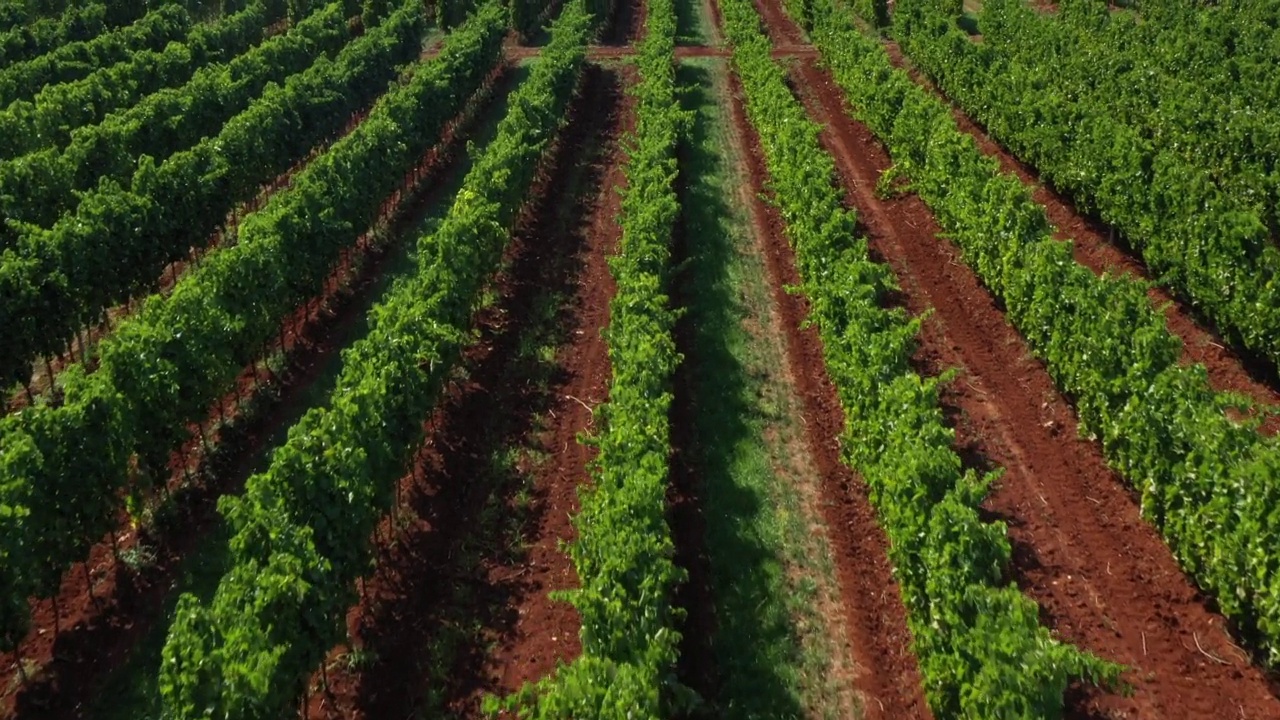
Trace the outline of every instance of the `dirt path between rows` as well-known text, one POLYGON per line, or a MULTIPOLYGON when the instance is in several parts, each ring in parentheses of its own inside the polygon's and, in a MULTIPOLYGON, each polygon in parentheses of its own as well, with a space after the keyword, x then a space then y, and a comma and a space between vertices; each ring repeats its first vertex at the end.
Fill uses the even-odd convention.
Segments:
MULTIPOLYGON (((188 270, 197 265, 206 256, 225 246, 238 230, 239 222, 249 215, 259 210, 277 193, 290 187, 294 179, 308 164, 358 127, 372 110, 376 100, 352 113, 337 132, 322 140, 289 168, 261 187, 253 197, 236 205, 228 212, 225 222, 211 233, 205 246, 191 248, 184 258, 172 262, 161 271, 150 292, 144 293, 127 302, 106 310, 107 321, 96 326, 83 328, 72 345, 58 357, 37 361, 33 366, 31 379, 24 389, 10 393, 3 411, 6 415, 30 406, 28 392, 37 397, 48 393, 52 380, 69 366, 80 362, 80 356, 89 355, 89 370, 96 370, 95 347, 122 323, 142 308, 142 301, 150 294, 168 295, 188 270)), ((432 38, 419 55, 419 63, 437 57, 442 46, 442 38, 432 38)))
MULTIPOLYGON (((637 47, 631 46, 592 45, 587 48, 587 58, 594 61, 621 60, 633 58, 638 54, 637 47)), ((677 59, 704 57, 730 57, 731 51, 726 48, 698 45, 685 45, 676 47, 674 54, 677 59)), ((800 58, 818 58, 817 50, 809 46, 787 46, 775 47, 772 54, 775 59, 800 58)), ((505 51, 505 56, 512 61, 531 60, 540 56, 542 48, 525 46, 510 46, 505 51)))
POLYGON ((761 239, 772 292, 786 336, 786 346, 793 383, 801 397, 808 447, 822 480, 823 514, 829 534, 853 656, 859 668, 856 683, 866 720, 930 717, 899 591, 887 553, 888 540, 879 525, 865 485, 840 459, 840 438, 845 422, 836 392, 826 372, 820 339, 815 328, 801 329, 809 313, 807 297, 784 290, 801 282, 791 249, 783 233, 784 223, 774 207, 761 200, 767 177, 758 137, 747 119, 737 74, 731 78, 733 122, 736 140, 745 145, 749 169, 751 218, 761 239))
MULTIPOLYGON (((1043 182, 1035 169, 1021 162, 986 134, 985 130, 958 108, 906 59, 897 43, 889 41, 884 44, 894 65, 907 71, 916 82, 932 92, 950 107, 960 129, 974 138, 983 153, 998 160, 1003 171, 1015 174, 1026 184, 1034 187, 1033 198, 1045 208, 1059 240, 1074 239, 1074 259, 1099 275, 1106 272, 1150 280, 1146 267, 1138 256, 1125 246, 1126 242, 1119 231, 1099 219, 1078 212, 1071 201, 1043 182)), ((1147 292, 1155 308, 1163 308, 1168 329, 1184 341, 1182 361, 1187 364, 1200 363, 1206 367, 1210 383, 1216 390, 1240 393, 1263 405, 1280 407, 1280 382, 1275 368, 1264 361, 1240 352, 1225 341, 1193 309, 1162 288, 1153 287, 1147 292)), ((1280 429, 1280 419, 1269 421, 1263 430, 1272 434, 1280 429)))
POLYGON ((1222 617, 1210 610, 1154 530, 1140 518, 1138 506, 1122 480, 1109 470, 1096 444, 1078 438, 1076 417, 1046 372, 950 243, 937 239, 939 229, 930 211, 916 195, 884 201, 875 198, 876 180, 891 162, 870 131, 843 112, 843 97, 824 70, 807 61, 793 71, 810 116, 825 127, 821 141, 832 152, 874 254, 890 264, 902 285, 902 302, 913 315, 934 310, 924 327, 916 361, 923 374, 935 375, 952 366, 962 373, 941 396, 956 430, 958 448, 972 467, 1002 466, 1006 472, 985 505, 989 519, 1006 521, 1014 551, 1013 580, 1041 606, 1042 621, 1066 640, 1135 669, 1127 676, 1137 690, 1131 699, 1076 686, 1067 693, 1068 717, 1280 717, 1280 703, 1268 688, 1266 677, 1232 644, 1222 617))
POLYGON ((510 693, 580 655, 579 618, 572 606, 551 600, 547 593, 576 586, 577 578, 561 543, 573 539, 578 487, 589 480, 586 468, 595 451, 576 441, 593 423, 591 409, 606 399, 610 368, 603 336, 614 286, 606 264, 621 235, 616 222, 623 165, 619 138, 634 125, 633 100, 623 92, 631 76, 589 65, 568 127, 509 248, 504 269, 492 289, 497 301, 477 314, 478 341, 464 353, 463 370, 428 423, 428 439, 417 457, 414 472, 401 481, 402 507, 383 523, 376 540, 376 571, 363 582, 364 599, 348 613, 349 632, 362 650, 334 649, 328 663, 329 692, 314 692, 307 707, 310 718, 382 718, 444 713, 451 717, 478 717, 484 695, 510 693))
MULTIPOLYGON (((693 387, 690 362, 695 361, 693 317, 688 311, 676 320, 674 335, 677 350, 683 357, 672 379, 673 398, 669 413, 671 450, 667 504, 675 551, 675 562, 687 572, 687 580, 676 589, 675 604, 685 610, 686 616, 678 628, 681 635, 677 671, 681 682, 712 703, 718 696, 718 669, 714 649, 718 627, 716 615, 711 558, 707 544, 706 489, 694 466, 691 450, 695 443, 697 411, 692 405, 693 387)), ((691 196, 688 177, 691 151, 687 144, 677 149, 677 197, 682 210, 672 234, 671 267, 680 268, 691 262, 698 238, 688 231, 687 205, 691 196)), ((684 278, 688 271, 678 271, 670 292, 672 306, 688 309, 691 289, 684 278)))
MULTIPOLYGON (((281 334, 268 344, 264 357, 283 355, 284 370, 274 375, 259 361, 240 372, 235 389, 213 404, 203 424, 189 427, 193 437, 171 457, 169 482, 173 495, 165 501, 165 516, 156 527, 133 529, 122 510, 116 538, 104 538, 91 549, 87 562, 68 571, 56 598, 38 600, 33 605, 31 630, 18 649, 24 661, 49 669, 22 685, 17 675, 15 654, 0 654, 0 687, 14 690, 0 695, 0 717, 84 717, 101 685, 130 658, 138 643, 164 618, 164 608, 183 569, 183 560, 204 541, 219 521, 215 506, 220 496, 240 492, 256 461, 281 431, 306 408, 308 395, 347 342, 379 290, 378 281, 396 254, 391 245, 374 243, 367 233, 341 260, 325 284, 324 293, 307 301, 282 322, 281 334), (121 557, 137 556, 142 564, 134 570, 121 557)), ((388 222, 387 236, 396 237, 412 224, 446 178, 453 158, 463 149, 462 135, 449 130, 443 144, 429 149, 380 212, 379 223, 388 222)), ((301 162, 271 185, 276 191, 289 186, 289 179, 303 167, 301 162)), ((261 205, 261 195, 251 205, 261 205)))
MULTIPOLYGON (((578 168, 579 184, 595 188, 575 212, 575 228, 539 228, 525 242, 548 243, 543 252, 555 251, 565 241, 548 239, 549 232, 572 236, 576 252, 568 314, 564 321, 568 343, 560 349, 557 364, 564 381, 551 388, 555 398, 549 425, 543 428, 539 443, 555 454, 535 471, 535 492, 540 493, 542 506, 533 507, 539 524, 528 537, 528 581, 533 592, 523 597, 516 609, 518 618, 513 641, 498 648, 488 664, 496 680, 493 693, 509 694, 552 673, 557 662, 566 662, 578 654, 578 614, 565 603, 550 601, 546 593, 578 586, 578 578, 562 545, 577 536, 569 520, 578 513, 578 488, 589 482, 588 467, 597 451, 577 441, 580 434, 593 430, 592 410, 606 400, 612 372, 604 333, 609 323, 609 303, 617 290, 607 260, 619 250, 621 190, 626 185, 625 158, 620 139, 635 130, 635 99, 625 91, 637 81, 632 67, 609 72, 592 69, 590 82, 604 85, 583 101, 592 105, 595 144, 603 146, 589 158, 590 168, 578 168)), ((543 199, 548 210, 556 205, 554 188, 543 199)))

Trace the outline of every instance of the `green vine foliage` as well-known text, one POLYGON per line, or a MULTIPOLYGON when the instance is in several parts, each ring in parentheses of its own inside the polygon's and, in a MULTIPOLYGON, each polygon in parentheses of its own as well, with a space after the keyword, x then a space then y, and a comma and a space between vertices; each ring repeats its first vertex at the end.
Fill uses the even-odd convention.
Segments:
POLYGON ((319 0, 286 0, 286 6, 287 16, 291 22, 297 22, 308 15, 312 7, 313 3, 319 0))
MULTIPOLYGON (((326 51, 339 49, 351 37, 337 2, 283 35, 272 39, 225 65, 203 69, 186 85, 157 92, 133 107, 110 115, 101 124, 80 129, 66 149, 50 148, 0 164, 0 207, 10 219, 10 229, 21 231, 0 254, 0 324, 7 328, 7 341, 0 349, 0 380, 5 387, 26 380, 35 359, 63 353, 81 327, 102 321, 108 308, 153 282, 166 262, 177 259, 203 240, 180 231, 196 227, 190 223, 190 212, 204 213, 206 206, 183 206, 158 202, 229 189, 215 184, 221 176, 268 167, 252 156, 247 165, 234 168, 203 168, 213 176, 186 179, 187 185, 159 198, 153 182, 155 161, 164 161, 176 151, 205 141, 204 152, 209 153, 208 137, 224 139, 225 128, 244 129, 230 119, 256 102, 266 86, 307 70, 326 51), (174 231, 190 242, 181 246, 170 240, 174 231)), ((263 160, 279 155, 266 143, 279 134, 278 124, 260 128, 263 160)), ((333 129, 334 122, 323 117, 308 117, 310 128, 333 129)), ((293 130, 296 138, 320 139, 307 130, 293 130)), ((158 175, 164 181, 171 164, 164 162, 158 175)), ((250 138, 239 137, 231 152, 250 138)))
POLYGON ((1143 3, 1141 18, 1130 11, 1111 13, 1103 0, 1066 0, 1055 15, 1042 14, 1020 0, 985 2, 978 20, 984 40, 976 44, 957 28, 950 8, 933 0, 902 0, 895 16, 895 32, 912 61, 997 139, 1085 210, 1095 212, 1122 232, 1160 284, 1184 298, 1233 341, 1275 363, 1280 363, 1280 249, 1275 245, 1280 224, 1280 89, 1275 86, 1274 32, 1280 13, 1274 4, 1236 1, 1205 3, 1177 0, 1143 3))
POLYGON ((373 27, 385 17, 389 14, 391 6, 390 0, 363 0, 361 8, 362 25, 367 29, 373 27))
POLYGON ((887 0, 852 0, 851 5, 852 10, 865 22, 871 26, 877 28, 887 27, 890 23, 890 19, 887 0))
POLYGON ((121 28, 110 30, 88 40, 64 44, 48 52, 25 61, 9 65, 0 70, 0 106, 6 106, 14 101, 32 97, 46 86, 79 79, 106 65, 128 60, 133 53, 148 50, 160 51, 171 41, 181 41, 191 29, 192 21, 186 10, 179 5, 165 4, 149 12, 136 22, 121 28))
MULTIPOLYGON (((40 404, 0 420, 0 574, 1 601, 0 640, 16 642, 27 622, 25 597, 56 591, 57 575, 79 559, 114 524, 122 491, 138 498, 149 491, 149 478, 166 466, 168 456, 216 398, 231 390, 239 369, 256 359, 286 313, 316 292, 340 249, 354 240, 353 227, 367 226, 394 182, 448 121, 496 62, 498 26, 478 48, 458 38, 440 58, 426 113, 383 102, 375 125, 363 125, 296 176, 292 190, 277 194, 262 211, 244 221, 237 246, 216 253, 179 281, 170 297, 154 296, 102 344, 99 368, 91 376, 75 365, 59 377, 66 396, 58 407, 40 404), (343 164, 368 158, 362 144, 401 141, 385 154, 386 170, 373 178, 345 178, 343 164), (314 208, 337 207, 340 200, 348 215, 330 216, 314 208), (402 122, 404 131, 394 135, 387 125, 402 122)), ((129 263, 143 267, 131 280, 152 282, 164 264, 206 238, 231 208, 295 162, 320 141, 336 134, 349 116, 367 105, 396 76, 398 66, 417 57, 426 25, 419 0, 407 0, 398 12, 351 44, 332 62, 325 60, 266 94, 213 137, 149 170, 144 194, 110 193, 99 197, 104 208, 124 202, 169 208, 142 238, 168 238, 171 244, 163 248, 137 244, 139 235, 125 227, 105 249, 122 255, 104 259, 100 276, 120 276, 129 290, 129 263)))
POLYGON ((1053 240, 1045 210, 1032 200, 1031 190, 980 152, 972 138, 958 129, 948 107, 915 84, 906 73, 894 69, 880 43, 857 32, 836 9, 820 15, 812 35, 858 117, 880 137, 962 255, 994 295, 1004 302, 1010 319, 1041 358, 1060 389, 1074 399, 1083 434, 1098 438, 1108 462, 1141 493, 1142 508, 1191 577, 1214 597, 1242 634, 1268 653, 1271 664, 1280 661, 1280 519, 1280 442, 1257 432, 1259 414, 1243 399, 1211 390, 1203 366, 1180 364, 1181 345, 1147 297, 1145 283, 1095 274, 1074 262, 1070 244, 1053 240))
MULTIPOLYGON (((537 0, 508 0, 508 6, 512 25, 521 38, 527 40, 538 30, 537 24, 542 17, 546 4, 537 0)), ((450 4, 441 0, 441 7, 445 8, 450 4)))
POLYGON ((64 45, 90 40, 109 29, 107 22, 108 14, 106 5, 101 2, 86 2, 73 5, 54 17, 31 18, 31 9, 16 7, 17 3, 10 3, 5 6, 11 24, 0 33, 0 67, 19 63, 53 51, 64 45))
MULTIPOLYGON (((844 458, 869 484, 881 523, 891 540, 890 553, 900 585, 930 707, 938 718, 1060 718, 1065 690, 1072 680, 1117 685, 1121 668, 1056 640, 1038 621, 1038 607, 1003 578, 1011 559, 1004 524, 982 522, 977 510, 995 474, 983 476, 964 470, 938 403, 939 379, 918 377, 910 363, 920 322, 884 305, 888 293, 897 287, 889 268, 870 261, 865 240, 855 237, 855 214, 843 206, 833 159, 820 146, 817 128, 788 89, 785 70, 771 58, 771 46, 759 28, 759 18, 749 0, 722 0, 721 7, 736 69, 742 80, 748 114, 759 134, 773 190, 823 342, 825 361, 845 412, 844 458)), ((791 11, 814 19, 809 27, 822 28, 834 8, 813 4, 791 11)))
MULTIPOLYGON (((243 497, 224 499, 220 507, 232 526, 231 567, 208 606, 184 595, 164 650, 160 682, 167 718, 278 718, 285 715, 327 650, 343 637, 345 610, 355 598, 354 581, 368 570, 371 557, 369 539, 378 520, 394 500, 394 485, 422 435, 422 424, 459 358, 484 285, 498 268, 514 222, 543 157, 564 118, 584 57, 590 17, 573 1, 553 27, 552 38, 527 81, 516 90, 493 143, 480 155, 441 226, 419 241, 419 271, 397 283, 370 315, 370 333, 343 353, 343 367, 327 406, 310 410, 290 431, 288 441, 273 453, 270 469, 249 479, 243 497)), ((476 44, 489 49, 474 61, 496 63, 505 30, 506 12, 491 2, 449 37, 449 46, 476 44)), ((420 69, 408 88, 390 101, 408 111, 431 100, 431 90, 450 83, 447 61, 420 69)))
POLYGON ((0 113, 0 158, 12 158, 47 147, 66 145, 74 129, 99 122, 112 111, 137 104, 143 97, 160 89, 184 84, 200 68, 238 55, 261 41, 268 26, 280 18, 268 16, 265 3, 258 2, 243 11, 214 23, 196 25, 181 43, 172 43, 159 50, 146 50, 135 53, 126 61, 102 67, 80 80, 44 86, 33 98, 12 103, 0 113))
POLYGON ((627 184, 621 210, 621 252, 610 260, 617 287, 606 336, 613 371, 608 403, 600 408, 599 454, 593 468, 594 484, 581 491, 582 509, 573 520, 579 536, 568 549, 582 585, 562 596, 580 612, 583 653, 577 660, 502 702, 489 701, 490 711, 504 706, 523 718, 664 718, 690 708, 693 694, 676 681, 681 611, 673 602, 675 589, 686 575, 673 561, 674 546, 666 515, 670 446, 668 415, 672 397, 671 378, 680 359, 672 336, 676 316, 668 296, 671 237, 680 210, 675 190, 677 144, 686 132, 688 119, 676 102, 673 58, 676 23, 672 0, 650 0, 647 4, 646 34, 638 53, 637 122, 634 136, 628 139, 627 184))
POLYGON ((110 113, 99 123, 73 131, 69 145, 49 147, 0 163, 0 210, 9 221, 0 231, 0 247, 14 246, 24 236, 39 235, 38 228, 48 228, 77 206, 77 192, 90 190, 105 179, 125 184, 137 168, 140 155, 147 155, 160 160, 217 132, 224 122, 256 99, 270 82, 279 82, 307 68, 321 56, 336 52, 353 37, 339 2, 333 2, 286 32, 223 64, 212 64, 200 69, 186 84, 147 95, 139 104, 110 113))

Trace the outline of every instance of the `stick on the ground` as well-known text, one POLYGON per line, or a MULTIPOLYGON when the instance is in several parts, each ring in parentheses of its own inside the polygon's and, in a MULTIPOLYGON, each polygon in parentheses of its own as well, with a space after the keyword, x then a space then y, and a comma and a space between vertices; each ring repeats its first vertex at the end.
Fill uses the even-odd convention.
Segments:
POLYGON ((573 400, 582 406, 590 413, 589 424, 593 424, 594 420, 594 410, 588 405, 580 399, 572 395, 565 394, 567 395, 563 396, 567 399, 573 400))
POLYGON ((1228 665, 1228 662, 1209 653, 1203 649, 1198 639, 1198 633, 1193 632, 1193 636, 1196 646, 1200 653, 1220 664, 1224 665, 1228 665))

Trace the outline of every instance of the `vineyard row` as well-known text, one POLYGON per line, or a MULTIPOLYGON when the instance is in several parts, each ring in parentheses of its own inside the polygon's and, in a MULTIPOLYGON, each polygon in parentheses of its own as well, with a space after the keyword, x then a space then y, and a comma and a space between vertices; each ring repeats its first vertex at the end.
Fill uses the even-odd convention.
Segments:
MULTIPOLYGON (((232 529, 230 569, 207 606, 189 595, 182 599, 165 648, 159 683, 168 717, 280 717, 288 711, 328 649, 345 637, 345 613, 355 596, 355 581, 367 571, 371 558, 370 537, 377 521, 395 500, 395 483, 422 437, 424 421, 446 383, 468 338, 471 318, 498 266, 515 220, 573 94, 585 50, 589 19, 579 3, 571 3, 552 28, 552 39, 526 81, 513 94, 494 141, 480 154, 443 222, 419 241, 417 272, 397 283, 370 315, 370 333, 343 353, 343 366, 327 406, 312 409, 291 429, 287 442, 273 453, 270 469, 249 479, 244 496, 222 503, 232 529)), ((360 128, 434 127, 437 120, 421 110, 454 114, 500 61, 506 11, 492 1, 448 37, 439 58, 418 71, 407 87, 380 104, 360 128)), ((345 164, 345 181, 356 187, 381 175, 399 176, 394 166, 382 166, 376 158, 396 146, 394 135, 353 142, 369 154, 362 173, 345 164)), ((418 148, 427 137, 414 132, 410 145, 418 148)), ((348 207, 337 216, 353 216, 348 207)))
POLYGON ((1154 524, 1189 575, 1215 597, 1224 615, 1236 623, 1240 632, 1268 652, 1271 664, 1280 660, 1280 523, 1280 441, 1258 433, 1259 413, 1239 397, 1213 391, 1203 366, 1180 364, 1181 344, 1147 296, 1144 282, 1095 274, 1074 261, 1070 243, 1054 241, 1046 213, 1016 176, 1001 173, 997 161, 982 154, 971 137, 958 129, 949 107, 915 84, 904 71, 894 69, 880 41, 861 34, 844 15, 815 2, 808 9, 813 38, 858 117, 888 146, 897 166, 962 251, 961 257, 1005 306, 1009 319, 1045 364, 1058 387, 1074 400, 1082 432, 1099 440, 1108 462, 1140 493, 1142 513, 1154 524))
MULTIPOLYGON (((39 404, 0 420, 0 503, 14 509, 0 524, 4 597, 0 601, 0 647, 12 647, 26 630, 28 595, 43 597, 56 591, 58 578, 114 525, 121 492, 132 497, 131 511, 140 511, 154 477, 164 471, 170 454, 188 435, 187 424, 203 417, 214 400, 229 390, 239 370, 256 359, 287 313, 321 286, 323 273, 354 233, 343 216, 331 217, 319 212, 343 164, 352 161, 353 144, 368 143, 375 126, 344 140, 301 173, 291 191, 274 196, 264 209, 244 222, 237 245, 214 253, 177 283, 169 297, 153 296, 101 346, 99 369, 89 374, 81 365, 69 368, 60 378, 65 390, 61 405, 39 404), (246 281, 250 274, 258 281, 273 272, 280 294, 246 281), (312 273, 305 277, 289 274, 307 260, 312 273), (322 229, 328 231, 327 244, 310 245, 322 229)), ((126 225, 113 236, 120 244, 105 251, 138 248, 132 262, 142 265, 132 282, 153 281, 163 265, 209 235, 230 209, 333 133, 395 77, 397 65, 416 56, 426 26, 416 0, 407 0, 399 11, 347 47, 334 62, 325 61, 271 91, 212 138, 160 166, 155 194, 138 199, 188 213, 171 219, 170 233, 178 242, 151 248, 165 234, 135 233, 126 225)), ((347 202, 368 215, 367 206, 380 203, 396 173, 362 185, 362 193, 346 192, 347 202)), ((449 117, 441 113, 421 117, 438 132, 449 117)), ((421 130, 423 143, 435 137, 430 126, 421 130)), ((394 151, 415 158, 405 146, 394 151)))

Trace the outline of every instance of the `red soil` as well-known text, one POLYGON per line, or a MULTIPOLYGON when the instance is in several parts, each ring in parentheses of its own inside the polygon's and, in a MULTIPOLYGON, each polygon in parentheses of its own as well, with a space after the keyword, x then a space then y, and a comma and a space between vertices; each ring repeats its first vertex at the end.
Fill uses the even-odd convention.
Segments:
POLYGON ((793 22, 780 3, 767 0, 753 0, 756 11, 762 19, 771 41, 775 47, 801 46, 807 47, 808 43, 803 31, 797 24, 793 22))
MULTIPOLYGON (((82 717, 104 681, 128 659, 135 644, 163 619, 163 610, 186 555, 199 545, 217 523, 216 502, 220 495, 239 492, 254 469, 253 464, 282 426, 294 420, 306 404, 307 392, 344 345, 353 327, 364 315, 389 257, 388 248, 368 232, 345 254, 325 283, 323 293, 305 303, 282 322, 280 335, 265 347, 262 357, 282 354, 286 367, 278 377, 261 360, 243 369, 233 390, 212 405, 203 423, 190 425, 191 438, 171 456, 166 497, 154 499, 171 507, 172 517, 161 526, 132 527, 122 510, 119 529, 93 546, 87 562, 65 574, 58 596, 32 602, 32 628, 15 653, 0 654, 0 687, 16 689, 0 698, 0 714, 39 717, 82 717), (135 572, 119 559, 119 554, 139 547, 156 553, 155 559, 135 572), (23 685, 17 676, 17 656, 45 670, 23 685)), ((440 169, 462 146, 462 139, 451 124, 440 146, 429 150, 382 211, 378 222, 394 237, 412 220, 416 208, 429 201, 440 169)), ((297 166, 271 184, 271 192, 288 186, 288 177, 301 168, 297 166)), ((261 194, 251 205, 263 202, 261 194)))
MULTIPOLYGON (((718 672, 713 644, 717 628, 711 566, 705 539, 706 529, 702 485, 695 462, 690 458, 688 450, 695 447, 697 410, 693 404, 694 387, 689 360, 695 359, 693 318, 686 314, 678 319, 674 331, 676 348, 684 357, 673 376, 673 401, 669 412, 671 451, 667 496, 668 515, 675 548, 675 563, 687 571, 687 580, 676 589, 675 604, 687 613, 679 628, 681 635, 677 672, 681 682, 705 699, 716 698, 718 672)), ((679 267, 693 256, 692 243, 698 239, 689 233, 681 219, 673 229, 671 266, 679 267)), ((679 147, 677 151, 677 196, 682 209, 692 200, 683 176, 688 166, 687 148, 679 147)), ((669 291, 672 307, 689 307, 688 295, 698 290, 687 282, 676 281, 669 291)))
POLYGON ((610 369, 603 337, 614 287, 605 258, 615 250, 621 232, 616 223, 622 174, 620 136, 634 126, 633 100, 624 95, 619 73, 588 65, 580 99, 508 250, 506 267, 493 286, 499 301, 477 314, 478 341, 464 353, 465 376, 449 387, 441 406, 427 422, 428 437, 411 473, 401 481, 402 506, 396 530, 390 517, 376 535, 377 570, 363 582, 364 599, 348 614, 349 630, 357 645, 373 652, 372 661, 358 669, 339 662, 346 648, 331 652, 327 691, 314 693, 308 703, 308 717, 403 717, 416 711, 478 717, 482 698, 489 693, 504 695, 545 676, 580 653, 577 612, 569 605, 550 600, 548 592, 575 587, 577 578, 561 544, 573 538, 578 486, 590 480, 586 468, 595 451, 576 441, 594 422, 590 409, 606 399, 610 369), (553 336, 559 348, 550 368, 530 357, 524 343, 539 322, 539 304, 556 302, 553 336), (512 469, 495 469, 494 457, 516 447, 547 455, 540 461, 525 454, 512 469), (527 508, 520 505, 521 484, 532 492, 527 508), (566 203, 565 188, 577 188, 582 194, 566 203))
POLYGON ((915 195, 881 202, 873 193, 878 176, 891 162, 868 129, 846 116, 842 97, 825 72, 806 62, 797 71, 801 94, 812 116, 825 126, 823 141, 834 156, 874 252, 889 263, 901 281, 903 304, 914 314, 935 310, 924 328, 916 360, 924 373, 932 374, 957 366, 963 373, 942 395, 957 430, 957 446, 972 466, 1002 465, 1007 470, 985 506, 991 518, 1006 521, 1014 551, 1012 574, 1021 589, 1041 605, 1043 621, 1063 639, 1133 668, 1128 678, 1137 690, 1131 698, 1075 687, 1067 695, 1069 717, 1217 717, 1226 712, 1252 718, 1280 717, 1280 703, 1268 688, 1267 678, 1232 644, 1224 622, 1186 578, 1155 531, 1140 518, 1137 504, 1122 481, 1109 470, 1096 444, 1078 438, 1076 417, 1047 374, 951 244, 937 238, 939 230, 930 212, 915 195))
POLYGON ((773 293, 785 329, 790 372, 803 401, 805 432, 813 460, 822 480, 823 508, 855 662, 860 672, 856 683, 866 718, 930 718, 900 596, 887 554, 888 541, 878 523, 866 486, 840 459, 840 437, 845 423, 836 392, 825 370, 821 341, 815 328, 801 329, 810 312, 804 295, 786 293, 785 287, 800 284, 792 251, 783 232, 784 225, 775 208, 760 200, 767 177, 757 135, 746 117, 737 76, 732 77, 732 112, 737 135, 747 143, 752 198, 751 217, 761 239, 773 293))
MULTIPOLYGON (((1045 207, 1050 220, 1056 229, 1053 237, 1062 240, 1074 239, 1074 259, 1098 274, 1127 275, 1144 280, 1151 280, 1144 265, 1125 245, 1125 240, 1118 230, 1096 218, 1077 212, 1070 200, 1043 183, 1035 169, 1023 163, 990 138, 981 127, 953 105, 952 112, 961 130, 972 136, 983 153, 998 160, 1003 171, 1016 174, 1024 183, 1034 187, 1034 199, 1045 207)), ((1265 406, 1280 406, 1280 382, 1273 367, 1234 349, 1196 315, 1194 310, 1161 288, 1153 287, 1148 293, 1154 307, 1164 309, 1168 329, 1183 340, 1184 348, 1182 359, 1186 364, 1200 363, 1206 367, 1211 385, 1217 390, 1240 393, 1265 406)), ((915 80, 949 104, 945 97, 905 59, 896 43, 887 42, 886 47, 895 65, 908 71, 915 80)), ((1280 420, 1273 420, 1264 427, 1267 432, 1273 433, 1280 428, 1280 420)))
POLYGON ((604 34, 601 41, 604 46, 611 47, 627 47, 640 40, 643 35, 644 21, 647 14, 645 0, 618 0, 614 14, 611 19, 610 26, 604 34))
MULTIPOLYGON (((609 323, 609 303, 617 290, 606 259, 617 252, 622 230, 618 223, 625 177, 621 138, 635 130, 635 99, 624 90, 635 82, 633 68, 587 80, 606 87, 591 89, 584 98, 596 116, 587 122, 598 134, 592 143, 604 143, 604 151, 591 158, 592 166, 585 171, 596 190, 574 213, 575 228, 536 228, 525 237, 517 236, 517 242, 547 243, 544 253, 571 242, 576 267, 569 316, 565 318, 569 343, 559 350, 558 373, 565 379, 551 390, 558 398, 540 444, 556 454, 533 471, 543 506, 533 508, 539 523, 527 537, 529 584, 534 592, 521 597, 517 609, 518 619, 512 641, 496 650, 488 665, 500 674, 492 691, 506 695, 551 673, 557 663, 581 652, 576 641, 579 628, 577 613, 565 603, 551 602, 546 593, 576 586, 579 582, 562 545, 577 536, 569 518, 578 512, 577 488, 590 480, 586 469, 596 452, 578 441, 579 435, 590 431, 593 421, 591 410, 607 399, 611 368, 603 333, 609 323)), ((555 204, 550 187, 542 202, 547 211, 555 204)))

